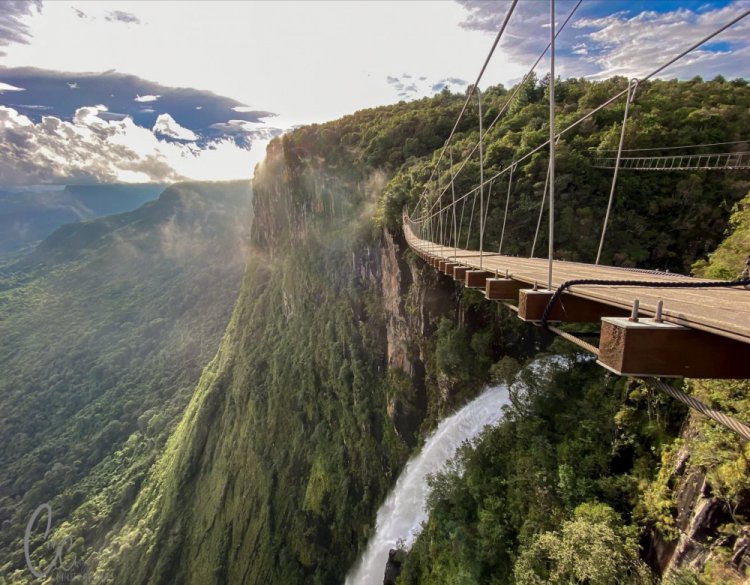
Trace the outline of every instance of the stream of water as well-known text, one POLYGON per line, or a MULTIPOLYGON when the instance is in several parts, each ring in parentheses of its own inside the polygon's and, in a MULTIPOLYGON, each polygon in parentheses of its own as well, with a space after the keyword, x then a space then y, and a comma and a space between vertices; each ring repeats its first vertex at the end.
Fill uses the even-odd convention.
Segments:
POLYGON ((398 540, 403 540, 406 547, 410 547, 421 530, 422 523, 427 519, 426 500, 429 490, 426 477, 441 470, 454 455, 463 442, 477 437, 486 425, 495 425, 502 417, 502 406, 508 403, 508 389, 503 384, 488 389, 453 415, 443 420, 418 453, 410 459, 398 479, 394 487, 377 513, 376 532, 371 538, 362 556, 346 577, 346 585, 382 585, 389 551, 397 546, 398 540))

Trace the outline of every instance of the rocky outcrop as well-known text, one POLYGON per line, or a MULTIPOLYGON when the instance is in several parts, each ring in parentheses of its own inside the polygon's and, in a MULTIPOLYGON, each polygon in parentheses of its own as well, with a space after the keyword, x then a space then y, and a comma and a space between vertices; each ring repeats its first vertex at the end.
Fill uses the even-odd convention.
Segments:
MULTIPOLYGON (((393 235, 383 229, 381 263, 383 303, 387 321, 387 348, 388 366, 397 368, 413 379, 415 372, 415 357, 413 347, 410 352, 410 324, 405 309, 405 298, 412 282, 412 275, 408 265, 403 259, 403 249, 394 239, 393 235)), ((420 313, 416 318, 417 323, 413 323, 420 330, 425 327, 420 313)))
POLYGON ((709 562, 726 558, 731 550, 731 559, 722 569, 728 579, 735 577, 739 583, 750 564, 750 526, 742 527, 738 536, 722 533, 720 527, 735 521, 725 500, 716 496, 703 471, 690 466, 690 440, 696 438, 689 424, 683 435, 685 443, 676 454, 672 477, 677 514, 676 523, 679 535, 676 541, 669 542, 659 537, 654 540, 652 550, 658 566, 663 575, 676 571, 689 570, 700 574, 709 562))
POLYGON ((444 391, 440 374, 435 381, 438 391, 432 396, 427 395, 426 364, 430 351, 427 342, 441 316, 456 312, 455 286, 451 280, 441 276, 410 253, 402 235, 383 230, 381 237, 380 260, 380 278, 386 325, 387 351, 387 364, 389 369, 408 380, 408 384, 392 384, 401 391, 391 394, 387 411, 397 433, 408 442, 413 444, 418 430, 427 415, 428 403, 447 404, 450 398, 450 391, 444 391))
POLYGON ((396 585, 396 583, 401 571, 403 563, 406 557, 406 552, 401 549, 390 549, 388 559, 386 566, 383 585, 396 585))

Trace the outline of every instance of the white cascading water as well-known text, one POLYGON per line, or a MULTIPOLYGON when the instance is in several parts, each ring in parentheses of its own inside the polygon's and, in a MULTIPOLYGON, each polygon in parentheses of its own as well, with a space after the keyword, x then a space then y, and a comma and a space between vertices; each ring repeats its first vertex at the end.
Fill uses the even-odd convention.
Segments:
POLYGON ((429 491, 426 477, 441 470, 465 441, 475 439, 487 425, 494 425, 503 417, 502 407, 509 403, 507 386, 499 385, 488 389, 453 415, 443 420, 426 442, 421 451, 410 459, 387 498, 378 511, 375 532, 362 556, 346 578, 346 585, 382 585, 389 551, 397 546, 398 540, 403 540, 406 547, 410 547, 421 529, 422 523, 427 519, 426 502, 429 491))

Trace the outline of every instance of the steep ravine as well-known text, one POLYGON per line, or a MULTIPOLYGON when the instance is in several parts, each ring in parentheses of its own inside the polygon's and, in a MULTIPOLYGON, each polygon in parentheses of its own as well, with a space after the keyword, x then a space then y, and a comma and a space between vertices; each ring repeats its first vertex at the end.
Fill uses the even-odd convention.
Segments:
MULTIPOLYGON (((430 407, 435 413, 449 408, 450 395, 429 395, 429 340, 441 315, 456 316, 454 285, 421 266, 391 234, 358 229, 371 223, 365 205, 347 213, 343 221, 324 218, 325 238, 315 220, 294 220, 291 224, 263 223, 264 205, 286 206, 287 190, 261 173, 255 187, 255 245, 233 315, 216 359, 206 368, 185 415, 158 466, 139 498, 128 525, 99 556, 99 575, 113 574, 118 583, 339 583, 374 529, 374 513, 421 435, 430 407)), ((320 173, 319 184, 337 179, 320 173)), ((265 165, 275 164, 272 151, 265 165)))
MULTIPOLYGON (((365 111, 325 125, 304 127, 271 142, 254 180, 253 248, 237 303, 217 358, 206 368, 179 427, 141 493, 126 525, 97 556, 99 573, 129 583, 339 584, 374 530, 375 512, 411 454, 438 421, 472 398, 488 378, 505 379, 526 359, 547 348, 552 340, 473 291, 465 291, 415 258, 403 243, 397 221, 404 203, 414 202, 431 169, 428 158, 440 147, 454 120, 463 98, 445 93, 428 100, 365 111)), ((610 532, 640 576, 643 554, 654 540, 642 533, 658 525, 660 505, 671 513, 672 483, 647 502, 653 507, 641 511, 636 504, 658 472, 662 454, 676 437, 686 413, 665 400, 608 375, 591 363, 570 366, 552 385, 530 385, 527 395, 511 396, 511 415, 468 456, 466 478, 448 478, 436 500, 438 512, 408 558, 405 584, 446 583, 477 570, 476 582, 512 583, 515 558, 537 537, 590 524, 610 532)), ((694 236, 685 231, 664 232, 662 219, 639 208, 657 179, 631 180, 622 224, 637 214, 641 231, 613 228, 614 245, 625 250, 615 261, 628 265, 683 267, 692 261, 681 242, 694 236), (653 241, 638 234, 664 240, 660 255, 649 256, 653 241)), ((584 227, 595 214, 593 193, 604 180, 572 148, 562 159, 561 236, 569 259, 588 258, 595 230, 584 227)), ((701 225, 700 249, 713 247, 737 190, 707 180, 702 192, 685 182, 676 184, 691 225, 701 225), (710 225, 696 219, 697 210, 713 217, 710 225)), ((516 123, 495 136, 494 165, 499 165, 525 143, 517 133, 539 125, 543 89, 534 87, 528 104, 516 110, 516 123)), ((615 125, 603 117, 576 138, 578 150, 603 146, 615 125)), ((598 93, 597 85, 573 81, 567 98, 572 112, 598 93)), ((535 159, 525 171, 527 195, 543 187, 544 159, 535 159)), ((521 253, 531 222, 518 221, 513 253, 521 253)), ((667 90, 678 96, 695 86, 653 86, 644 100, 667 90)), ((484 94, 497 106, 507 95, 503 87, 484 94)), ((472 144, 469 119, 459 139, 464 148, 472 144)), ((653 205, 674 203, 666 185, 653 205)), ((571 352, 564 344, 555 341, 553 352, 571 352)))

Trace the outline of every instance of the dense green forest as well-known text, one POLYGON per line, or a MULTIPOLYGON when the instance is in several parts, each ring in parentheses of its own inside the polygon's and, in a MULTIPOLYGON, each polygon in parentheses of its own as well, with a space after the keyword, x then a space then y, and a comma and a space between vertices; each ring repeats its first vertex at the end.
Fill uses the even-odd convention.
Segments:
MULTIPOLYGON (((745 583, 748 562, 733 557, 750 515, 750 449, 731 432, 695 414, 685 420, 685 408, 644 386, 605 373, 592 362, 569 358, 543 374, 529 367, 515 377, 519 364, 506 360, 498 364, 496 380, 509 382, 514 399, 497 428, 487 430, 475 446, 466 446, 444 473, 433 478, 429 504, 430 518, 407 558, 399 581, 401 585, 452 583, 651 583, 662 564, 659 555, 687 531, 685 492, 703 483, 709 514, 692 546, 709 555, 705 564, 674 568, 663 582, 675 585, 745 583)), ((696 262, 695 271, 710 278, 735 278, 750 248, 750 203, 746 197, 735 208, 725 240, 707 261, 696 262)), ((745 421, 750 420, 750 384, 746 381, 691 381, 686 387, 700 399, 745 421)), ((572 356, 577 349, 559 340, 550 348, 557 356, 572 356)))
MULTIPOLYGON (((489 378, 507 379, 540 350, 569 354, 571 350, 519 322, 507 311, 437 275, 406 250, 399 230, 402 207, 416 202, 465 98, 445 91, 432 98, 359 112, 331 123, 303 127, 272 141, 255 177, 252 259, 219 354, 205 371, 182 420, 140 494, 125 526, 94 556, 95 574, 133 583, 339 583, 374 529, 374 512, 411 451, 442 416, 472 397, 489 378)), ((614 574, 645 583, 665 566, 664 551, 674 550, 677 503, 668 461, 683 443, 685 410, 664 397, 607 375, 592 363, 572 360, 548 379, 528 382, 528 393, 519 392, 505 422, 460 457, 466 472, 436 477, 432 519, 405 565, 402 583, 427 583, 582 582, 606 582, 614 574), (597 536, 595 548, 577 564, 565 564, 582 539, 597 536)), ((734 206, 748 193, 747 173, 622 173, 604 261, 620 265, 687 271, 721 243, 734 206)), ((736 141, 748 136, 750 89, 745 81, 653 81, 640 86, 627 135, 627 148, 736 141)), ((592 155, 616 147, 623 104, 600 112, 565 137, 559 149, 558 255, 569 260, 590 260, 594 255, 612 172, 592 168, 592 155)), ((489 169, 498 170, 545 139, 546 81, 531 80, 488 136, 486 148, 489 169)), ((517 171, 511 204, 509 252, 528 255, 545 177, 546 155, 540 152, 517 171)), ((559 123, 571 122, 626 86, 625 78, 559 82, 559 123)), ((744 458, 736 439, 701 421, 693 421, 695 436, 710 435, 717 460, 691 456, 689 467, 705 474, 744 458)), ((457 161, 475 145, 477 120, 471 109, 458 128, 453 150, 457 161)), ((705 399, 737 411, 736 393, 710 384, 694 387, 705 399)), ((484 91, 486 126, 510 97, 503 87, 484 91)), ((496 247, 504 199, 493 197, 489 209, 487 245, 496 247)), ((458 178, 464 189, 476 184, 480 170, 473 160, 458 178)), ((744 498, 742 482, 729 481, 735 498, 744 498)), ((436 181, 446 184, 450 171, 445 165, 436 181)), ((733 507, 737 523, 744 519, 742 506, 733 507)), ((683 583, 703 578, 685 574, 683 583)))
MULTIPOLYGON (((8 527, 16 527, 44 499, 71 513, 52 538, 76 542, 66 558, 83 558, 88 577, 120 583, 175 583, 339 584, 373 532, 376 510, 410 454, 442 417, 473 397, 488 380, 510 380, 522 370, 506 420, 459 456, 457 469, 435 478, 430 520, 404 565, 401 583, 609 583, 613 574, 630 583, 652 581, 666 566, 683 528, 687 503, 680 486, 706 480, 721 507, 713 516, 724 524, 704 530, 712 561, 698 571, 682 570, 681 583, 719 582, 734 571, 726 562, 745 517, 747 451, 733 437, 700 419, 685 421, 686 411, 667 398, 611 376, 499 306, 435 273, 406 249, 400 229, 402 207, 415 205, 466 97, 445 91, 431 98, 362 111, 330 123, 299 128, 271 142, 254 178, 252 212, 225 208, 253 231, 247 270, 218 353, 203 371, 197 386, 172 369, 173 377, 142 367, 137 351, 163 368, 173 358, 199 369, 216 346, 188 358, 154 338, 156 313, 120 302, 134 280, 107 279, 118 287, 96 289, 104 264, 97 263, 91 239, 118 241, 129 225, 116 218, 58 232, 21 266, 3 271, 5 295, 31 295, 40 311, 0 321, 24 356, 47 356, 50 339, 66 347, 65 355, 30 371, 1 395, 15 416, 3 424, 13 441, 28 435, 28 444, 11 449, 18 466, 10 477, 25 477, 25 483, 1 485, 13 505, 8 527), (55 421, 82 414, 55 429, 92 429, 89 409, 100 408, 106 425, 95 441, 46 444, 45 451, 34 442, 44 419, 37 408, 52 409, 47 381, 60 382, 57 393, 79 387, 53 377, 69 370, 88 394, 55 421), (33 270, 44 257, 60 268, 57 279, 88 258, 86 278, 68 274, 67 286, 86 287, 91 296, 79 307, 65 308, 60 333, 48 337, 47 292, 33 270), (132 388, 116 388, 97 403, 98 380, 110 380, 109 368, 65 366, 79 343, 90 343, 136 378, 132 388), (67 323, 114 307, 146 325, 131 338, 119 312, 105 314, 121 345, 86 335, 92 325, 67 323), (544 351, 565 357, 547 377, 533 377, 520 366, 544 351), (41 478, 56 473, 70 478, 59 491, 41 478)), ((740 273, 750 178, 746 173, 706 172, 645 174, 622 172, 603 261, 614 265, 740 273), (738 230, 725 240, 729 218, 738 230)), ((744 140, 749 134, 750 88, 744 80, 653 81, 641 85, 633 108, 625 146, 639 148, 744 140)), ((591 261, 595 253, 612 172, 593 168, 593 156, 617 146, 624 103, 599 112, 560 141, 557 180, 557 252, 562 259, 591 261)), ((486 138, 488 172, 496 172, 546 139, 547 82, 532 78, 486 138)), ((545 180, 546 154, 541 151, 515 172, 505 244, 509 253, 528 255, 545 180)), ((558 83, 559 124, 569 123, 627 85, 622 77, 600 82, 572 79, 558 83)), ((731 384, 695 383, 689 390, 741 417, 747 412, 746 387, 731 384)), ((454 136, 454 170, 443 163, 434 181, 443 186, 478 139, 476 110, 469 107, 454 136)), ((489 205, 487 246, 498 246, 507 185, 497 184, 489 205)), ((218 340, 220 325, 195 301, 167 294, 155 301, 172 310, 196 307, 218 340)), ((509 99, 510 93, 498 85, 483 92, 486 127, 509 99)), ((238 291, 214 274, 189 290, 226 299, 238 291)), ((11 550, 9 583, 27 582, 22 549, 11 550)), ((458 175, 457 188, 471 189, 480 177, 476 157, 458 175)), ((224 245, 211 270, 240 257, 237 247, 224 245)), ((200 325, 174 333, 193 348, 200 325)), ((125 251, 109 257, 106 266, 117 272, 125 251)), ((148 221, 129 228, 160 233, 148 221)), ((145 234, 125 249, 152 240, 145 234)), ((2 359, 21 359, 11 350, 2 359)))
MULTIPOLYGON (((594 363, 570 360, 546 377, 525 369, 511 388, 515 398, 498 428, 488 430, 474 447, 467 446, 445 473, 433 478, 429 521, 407 558, 399 581, 402 585, 457 583, 651 583, 664 570, 674 550, 683 555, 666 573, 663 582, 675 584, 740 583, 746 579, 747 562, 734 553, 742 550, 743 528, 750 517, 749 449, 730 432, 694 415, 687 417, 685 409, 644 386, 605 374, 594 363), (691 526, 690 490, 702 485, 706 514, 702 524, 691 526)), ((612 226, 604 253, 609 264, 669 269, 714 278, 737 279, 750 249, 747 190, 749 173, 621 173, 612 226)), ((641 90, 626 138, 626 148, 647 148, 741 140, 748 136, 748 86, 742 79, 731 83, 719 78, 711 82, 656 82, 641 90)), ((609 173, 590 168, 592 154, 616 147, 622 108, 613 108, 609 131, 601 135, 590 128, 569 136, 560 149, 559 256, 588 262, 594 257, 609 173)), ((508 248, 512 253, 527 254, 534 227, 527 220, 536 216, 546 163, 540 155, 541 164, 531 162, 513 190, 508 248)), ((749 420, 747 398, 750 387, 746 382, 694 381, 685 387, 709 404, 749 420)), ((542 128, 539 109, 536 124, 526 116, 524 125, 515 126, 509 118, 498 142, 488 148, 490 161, 495 148, 510 147, 496 170, 529 149, 524 136, 532 128, 542 128)), ((415 201, 410 182, 393 180, 382 216, 393 226, 402 204, 415 201)), ((594 107, 624 81, 612 80, 581 96, 578 82, 572 84, 575 100, 594 107)), ((488 219, 489 250, 497 243, 502 209, 495 200, 488 219)), ((505 380, 516 368, 504 360, 496 370, 505 380)), ((574 351, 557 341, 551 349, 559 356, 574 351)), ((562 99, 568 103, 570 87, 563 84, 562 99)), ((732 146, 746 151, 747 143, 732 146)))
MULTIPOLYGON (((24 559, 23 539, 25 526, 37 506, 48 502, 53 510, 54 525, 72 539, 71 553, 80 557, 116 525, 132 503, 142 481, 190 399, 202 368, 214 355, 229 318, 244 269, 251 216, 250 188, 246 182, 230 183, 183 183, 167 188, 158 199, 132 212, 61 227, 29 254, 10 257, 0 266, 0 406, 0 535, 0 582, 27 582, 32 578, 24 559)), ((42 566, 51 559, 43 546, 34 558, 42 566)))
MULTIPOLYGON (((732 207, 750 188, 747 172, 620 172, 615 203, 602 260, 605 264, 657 268, 688 273, 693 262, 713 250, 720 243, 732 207)), ((750 122, 746 112, 750 102, 750 88, 745 80, 727 81, 720 77, 707 83, 698 78, 683 82, 657 80, 640 85, 631 109, 624 142, 625 149, 655 149, 637 156, 735 151, 747 151, 750 122), (662 151, 658 148, 738 141, 733 145, 662 151)), ((618 144, 625 102, 616 102, 564 134, 558 146, 556 188, 558 195, 555 250, 559 258, 574 261, 592 261, 595 257, 613 171, 593 168, 596 155, 613 156, 618 144)), ((531 78, 487 136, 485 176, 491 176, 548 139, 546 84, 531 78)), ((543 149, 519 165, 514 175, 503 251, 521 256, 530 254, 546 177, 548 153, 543 149)), ((598 83, 572 79, 559 83, 557 125, 561 130, 626 87, 625 78, 614 78, 598 83)), ((438 159, 437 153, 428 161, 416 161, 391 181, 379 214, 390 229, 398 229, 404 203, 412 209, 438 159)), ((485 247, 496 250, 503 222, 508 176, 507 172, 490 190, 485 247)), ((478 142, 477 119, 472 120, 473 130, 461 134, 453 143, 454 173, 458 173, 462 160, 478 142)), ((457 178, 456 197, 479 183, 479 159, 477 151, 457 178)), ((486 128, 511 94, 498 87, 484 92, 486 128)), ((445 160, 429 189, 448 184, 452 172, 445 160)), ((536 250, 546 250, 546 235, 543 229, 536 250)), ((469 240, 470 247, 479 247, 476 229, 469 240)), ((444 201, 449 203, 451 192, 445 193, 444 201)))

